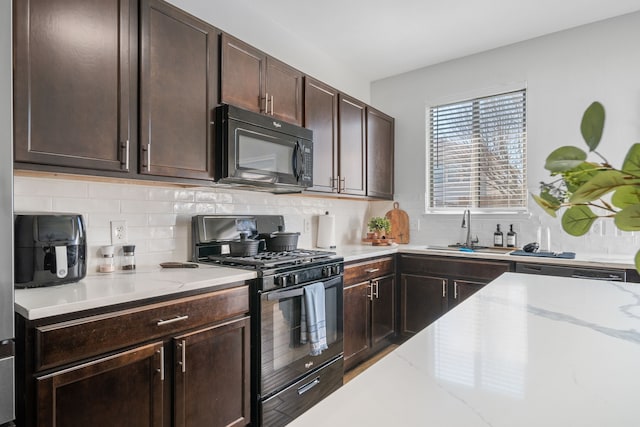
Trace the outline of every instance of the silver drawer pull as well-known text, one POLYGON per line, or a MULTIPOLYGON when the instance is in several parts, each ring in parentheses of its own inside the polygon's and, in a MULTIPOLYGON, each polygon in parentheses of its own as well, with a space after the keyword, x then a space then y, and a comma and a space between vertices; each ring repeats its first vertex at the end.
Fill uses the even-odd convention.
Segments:
POLYGON ((320 384, 320 378, 316 377, 314 380, 298 388, 298 395, 302 395, 316 386, 320 384))
POLYGON ((379 268, 370 268, 365 270, 366 273, 374 273, 379 271, 379 268))
POLYGON ((161 319, 157 321, 157 326, 161 326, 181 321, 188 319, 188 315, 183 315, 185 316, 176 316, 175 318, 164 320, 161 319))

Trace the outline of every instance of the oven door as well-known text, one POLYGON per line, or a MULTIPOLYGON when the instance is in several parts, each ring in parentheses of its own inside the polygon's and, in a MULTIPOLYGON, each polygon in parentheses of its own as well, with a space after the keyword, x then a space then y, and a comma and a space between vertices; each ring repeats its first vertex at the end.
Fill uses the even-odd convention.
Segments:
POLYGON ((260 308, 260 346, 258 360, 261 371, 259 395, 264 398, 325 364, 343 353, 343 280, 342 275, 324 280, 325 290, 326 333, 328 349, 316 356, 311 356, 311 346, 305 338, 301 329, 302 307, 304 303, 303 290, 304 284, 296 287, 266 292, 261 295, 260 308))

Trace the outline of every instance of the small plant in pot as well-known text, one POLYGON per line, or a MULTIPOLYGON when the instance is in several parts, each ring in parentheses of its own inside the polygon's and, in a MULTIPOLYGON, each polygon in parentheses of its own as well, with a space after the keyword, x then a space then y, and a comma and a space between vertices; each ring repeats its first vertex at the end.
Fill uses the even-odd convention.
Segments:
POLYGON ((383 238, 390 233, 391 225, 389 219, 385 217, 373 217, 368 221, 368 226, 369 232, 367 236, 369 238, 383 238))

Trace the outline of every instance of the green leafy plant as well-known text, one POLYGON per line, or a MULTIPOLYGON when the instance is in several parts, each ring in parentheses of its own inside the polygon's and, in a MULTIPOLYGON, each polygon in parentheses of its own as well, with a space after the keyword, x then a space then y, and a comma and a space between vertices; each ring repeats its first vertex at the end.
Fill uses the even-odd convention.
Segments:
POLYGON ((372 217, 368 223, 368 229, 373 232, 376 231, 380 232, 383 231, 387 234, 391 231, 391 224, 388 218, 384 217, 372 217))
MULTIPOLYGON (((621 169, 616 169, 596 150, 600 142, 604 128, 605 116, 604 107, 598 102, 594 102, 586 110, 581 121, 581 132, 589 151, 598 157, 599 161, 587 161, 588 153, 580 148, 572 146, 563 146, 553 151, 546 159, 545 167, 556 180, 549 183, 541 182, 539 195, 532 195, 535 201, 549 214, 555 218, 560 208, 566 208, 562 216, 561 223, 564 230, 570 235, 579 236, 586 234, 598 218, 613 218, 617 228, 624 231, 640 231, 640 143, 633 144, 626 155, 621 169)), ((640 271, 640 250, 635 255, 636 270, 640 271)))

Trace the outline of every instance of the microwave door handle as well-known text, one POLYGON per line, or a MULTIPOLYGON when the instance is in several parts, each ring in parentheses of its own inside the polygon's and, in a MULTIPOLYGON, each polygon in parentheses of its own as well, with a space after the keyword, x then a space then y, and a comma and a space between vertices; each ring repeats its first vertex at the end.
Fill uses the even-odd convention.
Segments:
POLYGON ((300 158, 300 151, 301 153, 300 145, 299 141, 297 141, 294 148, 292 162, 293 169, 293 173, 297 180, 299 180, 301 174, 300 169, 299 171, 301 165, 299 164, 301 163, 300 158))

